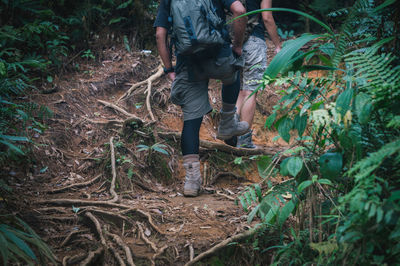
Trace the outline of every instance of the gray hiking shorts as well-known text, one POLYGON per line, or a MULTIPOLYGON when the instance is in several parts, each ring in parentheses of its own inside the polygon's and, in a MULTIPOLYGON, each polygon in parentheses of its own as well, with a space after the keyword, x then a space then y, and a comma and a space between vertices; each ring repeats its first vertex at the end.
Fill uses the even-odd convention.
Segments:
POLYGON ((185 121, 199 118, 212 111, 208 95, 208 87, 209 79, 219 79, 223 84, 228 85, 236 81, 237 73, 244 65, 244 61, 242 57, 236 58, 232 54, 228 56, 209 59, 202 62, 193 62, 183 66, 181 71, 177 75, 172 85, 171 96, 171 101, 175 104, 181 106, 185 121))
POLYGON ((265 70, 267 65, 267 46, 265 41, 259 38, 254 36, 250 36, 246 42, 243 47, 243 53, 242 57, 244 57, 245 63, 242 74, 243 74, 242 90, 247 90, 254 91, 260 84, 265 70))

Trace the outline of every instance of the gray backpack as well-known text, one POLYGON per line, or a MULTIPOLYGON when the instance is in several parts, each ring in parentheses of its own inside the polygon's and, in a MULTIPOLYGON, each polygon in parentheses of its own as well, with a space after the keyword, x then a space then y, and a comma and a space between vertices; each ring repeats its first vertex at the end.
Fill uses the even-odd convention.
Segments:
POLYGON ((172 40, 175 45, 177 53, 181 55, 189 55, 204 51, 213 48, 221 46, 225 42, 222 34, 224 25, 224 21, 218 16, 217 12, 212 0, 170 0, 170 17, 172 20, 172 40))

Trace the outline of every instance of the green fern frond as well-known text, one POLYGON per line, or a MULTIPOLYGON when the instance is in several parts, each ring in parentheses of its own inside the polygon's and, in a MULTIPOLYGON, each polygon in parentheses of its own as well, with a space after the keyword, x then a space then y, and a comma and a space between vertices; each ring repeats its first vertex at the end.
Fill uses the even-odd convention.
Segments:
POLYGON ((394 67, 393 68, 392 63, 396 58, 393 54, 377 54, 377 49, 373 48, 360 51, 355 51, 345 56, 346 63, 352 65, 355 72, 354 76, 365 81, 359 84, 361 90, 369 91, 371 93, 378 95, 382 93, 386 94, 391 99, 399 97, 400 83, 400 66, 394 67))
MULTIPOLYGON (((375 171, 383 163, 385 159, 397 153, 400 153, 400 139, 399 139, 387 144, 380 149, 376 152, 372 153, 366 158, 360 161, 352 168, 347 172, 351 176, 355 176, 356 181, 367 177, 375 171)), ((396 158, 398 164, 400 162, 400 158, 398 157, 396 158)))

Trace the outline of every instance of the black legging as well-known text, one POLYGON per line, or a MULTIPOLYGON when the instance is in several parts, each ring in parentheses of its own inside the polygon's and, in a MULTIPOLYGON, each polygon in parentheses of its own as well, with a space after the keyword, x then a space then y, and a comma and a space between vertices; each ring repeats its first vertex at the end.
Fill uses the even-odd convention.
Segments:
POLYGON ((200 117, 200 118, 189 120, 184 121, 183 129, 182 131, 181 144, 182 153, 183 155, 194 154, 199 154, 199 133, 203 117, 200 117))
MULTIPOLYGON (((181 143, 182 155, 195 154, 199 154, 199 133, 203 117, 198 118, 184 121, 182 133, 181 143)), ((238 71, 237 77, 235 82, 229 85, 222 85, 222 99, 224 103, 235 104, 240 90, 240 75, 238 71)))
POLYGON ((235 82, 229 85, 223 85, 222 88, 222 101, 225 103, 231 104, 235 104, 237 100, 240 90, 240 73, 241 72, 237 71, 236 80, 235 82))

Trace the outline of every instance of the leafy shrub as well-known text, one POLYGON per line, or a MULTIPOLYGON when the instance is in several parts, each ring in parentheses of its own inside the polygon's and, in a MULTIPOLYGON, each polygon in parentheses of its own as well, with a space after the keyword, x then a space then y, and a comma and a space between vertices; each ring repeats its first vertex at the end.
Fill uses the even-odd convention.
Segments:
MULTIPOLYGON (((399 190, 400 158, 399 109, 396 105, 400 102, 400 67, 394 64, 399 60, 385 45, 394 40, 390 30, 377 37, 377 27, 372 23, 377 17, 389 19, 388 9, 394 1, 389 0, 376 7, 373 1, 357 0, 353 7, 345 12, 347 17, 338 35, 329 30, 328 34, 306 35, 286 42, 281 52, 274 57, 264 74, 264 84, 285 85, 289 88, 280 91, 282 97, 266 121, 266 127, 275 127, 282 139, 296 147, 288 153, 290 157, 282 161, 279 168, 282 175, 291 177, 290 182, 293 186, 285 188, 291 195, 290 200, 281 199, 279 195, 271 196, 272 186, 259 200, 248 216, 252 219, 257 213, 265 223, 273 220, 265 218, 263 206, 275 209, 273 218, 279 220, 279 213, 285 214, 277 224, 281 226, 291 213, 297 216, 298 223, 292 233, 292 240, 282 239, 281 246, 276 247, 277 257, 276 264, 287 263, 290 257, 302 258, 294 264, 312 263, 327 264, 391 264, 399 262, 400 213, 399 190), (307 50, 300 49, 313 39, 315 43, 307 50), (312 75, 311 71, 319 71, 319 76, 312 75), (371 26, 365 29, 365 20, 371 26)), ((241 197, 242 206, 249 207, 252 197, 241 197)), ((330 27, 317 21, 325 30, 330 27)), ((276 167, 275 161, 270 167, 276 167)), ((285 189, 278 194, 285 194, 285 189)))

